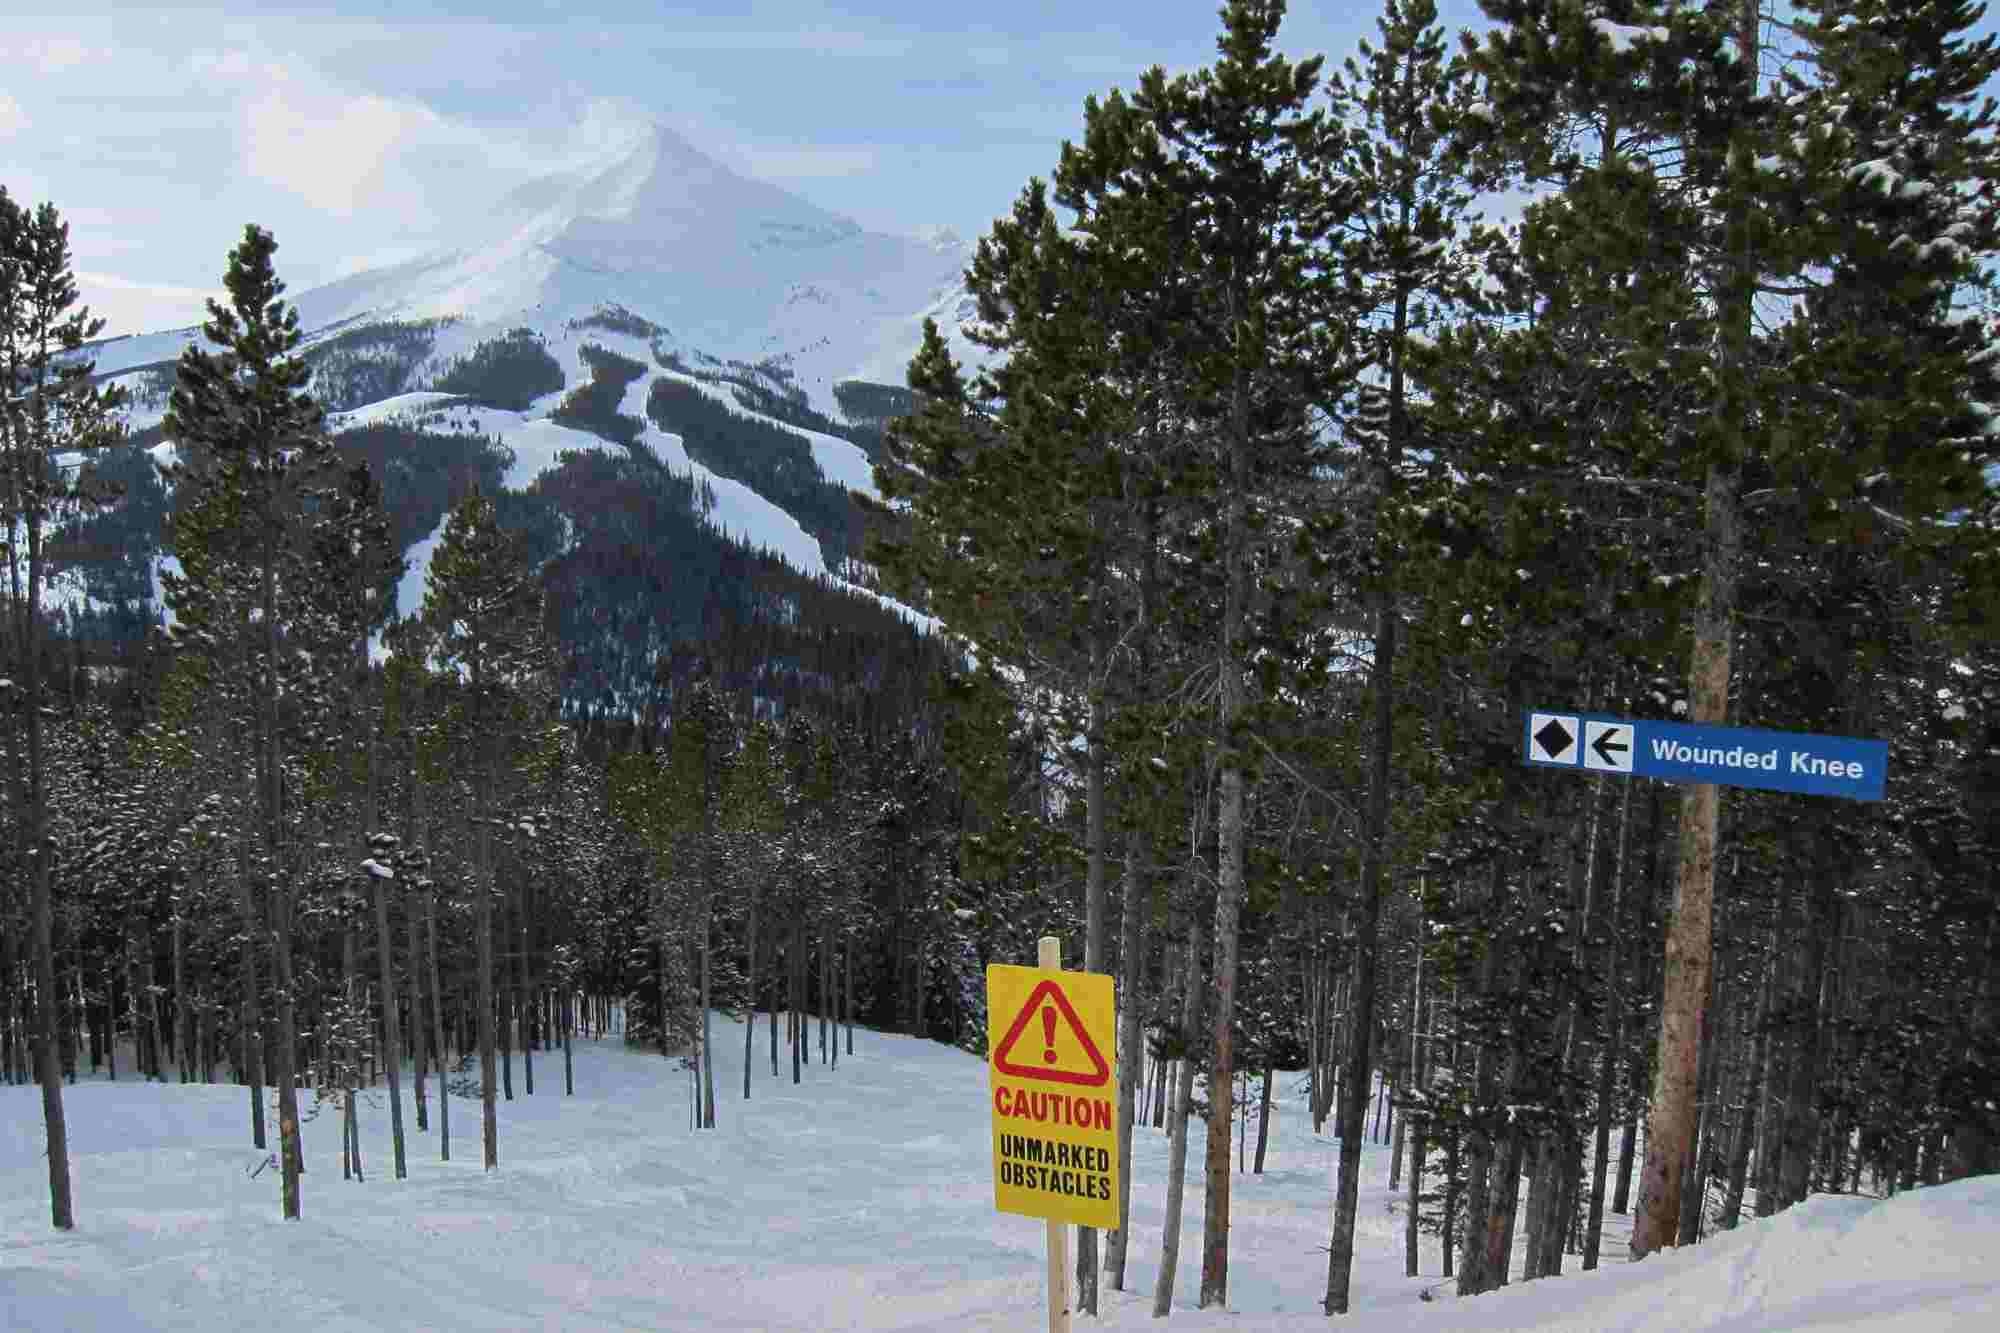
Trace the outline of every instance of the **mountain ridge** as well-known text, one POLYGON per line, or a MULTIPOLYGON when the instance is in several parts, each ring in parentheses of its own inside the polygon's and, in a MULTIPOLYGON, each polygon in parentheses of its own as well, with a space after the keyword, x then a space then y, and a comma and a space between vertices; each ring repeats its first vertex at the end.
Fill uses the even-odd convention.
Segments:
MULTIPOLYGON (((529 532, 551 590, 575 604, 559 607, 566 651, 601 701, 622 709, 643 696, 658 665, 725 617, 767 617, 795 628, 802 609, 921 631, 932 623, 869 587, 853 493, 872 493, 871 458, 927 315, 954 330, 967 303, 961 276, 969 247, 948 231, 890 237, 727 168, 660 125, 517 191, 481 234, 399 263, 355 273, 291 296, 306 335, 301 346, 333 432, 381 468, 411 566, 398 591, 401 614, 415 612, 449 499, 476 481, 506 498, 502 519, 529 532), (857 607, 852 614, 782 586, 759 561, 773 559, 857 607), (695 527, 742 556, 701 555, 662 504, 690 506, 695 527), (638 504, 654 537, 618 536, 602 517, 638 504), (690 586, 699 578, 754 578, 757 587, 690 586)), ((197 327, 108 340, 93 347, 99 375, 135 389, 133 450, 162 459, 172 450, 161 429, 176 357, 201 334, 197 327)), ((147 492, 125 534, 152 549, 151 608, 134 604, 129 570, 114 601, 85 589, 74 605, 159 619, 160 518, 172 507, 142 458, 121 467, 147 492)))

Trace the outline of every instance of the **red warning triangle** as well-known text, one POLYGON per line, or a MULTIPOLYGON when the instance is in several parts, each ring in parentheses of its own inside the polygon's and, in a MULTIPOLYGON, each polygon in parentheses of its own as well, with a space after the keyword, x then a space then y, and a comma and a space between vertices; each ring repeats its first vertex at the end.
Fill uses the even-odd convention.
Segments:
POLYGON ((1110 1068, 1087 1032, 1057 981, 1051 979, 1040 982, 1030 994, 994 1054, 994 1065, 999 1072, 1019 1078, 1087 1086, 1102 1086, 1110 1080, 1110 1068), (1052 1000, 1058 1013, 1095 1069, 1094 1073, 1046 1068, 1040 1065, 1019 1065, 1009 1058, 1045 998, 1052 1000))

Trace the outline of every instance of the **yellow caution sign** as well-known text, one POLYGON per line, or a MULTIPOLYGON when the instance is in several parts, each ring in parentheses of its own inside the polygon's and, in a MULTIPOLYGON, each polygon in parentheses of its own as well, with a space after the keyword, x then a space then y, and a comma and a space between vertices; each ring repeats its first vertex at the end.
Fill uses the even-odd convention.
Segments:
POLYGON ((1118 1163, 1115 1106, 1115 1000, 1111 976, 995 964, 987 968, 989 1027, 989 1082, 992 1094, 995 1201, 999 1211, 1107 1229, 1118 1226, 1118 1163))

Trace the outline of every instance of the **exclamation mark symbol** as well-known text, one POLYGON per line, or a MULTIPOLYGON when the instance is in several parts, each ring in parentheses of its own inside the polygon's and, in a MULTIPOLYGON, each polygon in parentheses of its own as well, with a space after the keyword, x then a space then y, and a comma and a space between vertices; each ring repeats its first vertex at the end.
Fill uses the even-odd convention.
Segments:
POLYGON ((1045 1049, 1043 1055, 1044 1062, 1050 1064, 1057 1063, 1057 1054, 1054 1047, 1055 1028, 1058 1016, 1052 1006, 1042 1011, 1041 1017, 1045 1035, 1045 1049))

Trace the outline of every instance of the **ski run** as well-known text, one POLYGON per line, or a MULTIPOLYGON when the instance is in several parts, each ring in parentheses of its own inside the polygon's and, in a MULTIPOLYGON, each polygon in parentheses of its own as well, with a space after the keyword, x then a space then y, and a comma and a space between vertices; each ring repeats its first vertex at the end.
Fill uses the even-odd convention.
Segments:
MULTIPOLYGON (((411 1134, 409 1179, 390 1176, 387 1092, 363 1098, 364 1183, 341 1180, 337 1108, 307 1109, 304 1219, 279 1220, 278 1174, 251 1145, 243 1088, 85 1079, 65 1090, 80 1225, 71 1234, 50 1231, 39 1102, 33 1087, 0 1088, 0 1327, 37 1333, 193 1333, 276 1323, 320 1333, 432 1330, 1029 1330, 1043 1327, 1044 1224, 993 1210, 992 1097, 980 1058, 933 1042, 857 1029, 853 1056, 772 1078, 758 1030, 752 1100, 739 1101, 743 1036, 739 1022, 716 1016, 718 1129, 691 1130, 689 1077, 680 1063, 611 1038, 577 1042, 575 1096, 562 1096, 560 1055, 542 1056, 538 1093, 500 1104, 500 1167, 488 1174, 478 1164, 476 1080, 454 1077, 454 1161, 439 1162, 436 1132, 411 1134)), ((1402 1194, 1388 1189, 1388 1149, 1367 1147, 1351 1315, 1332 1321, 1320 1312, 1337 1142, 1312 1133, 1301 1076, 1280 1074, 1266 1170, 1234 1182, 1228 1307, 1197 1311, 1202 1224, 1199 1152, 1191 1155, 1174 1309, 1164 1321, 1150 1317, 1166 1193, 1167 1137, 1146 1125, 1135 1133, 1130 1289, 1103 1292, 1101 1319, 1076 1318, 1074 1328, 1509 1333, 1773 1333, 1784 1330, 1926 1333, 2000 1328, 2000 1177, 1977 1178, 1885 1199, 1829 1195, 1686 1249, 1626 1263, 1621 1218, 1610 1218, 1603 1269, 1521 1284, 1460 1301, 1439 1274, 1436 1238, 1424 1237, 1420 1278, 1402 1276, 1402 1194)))

